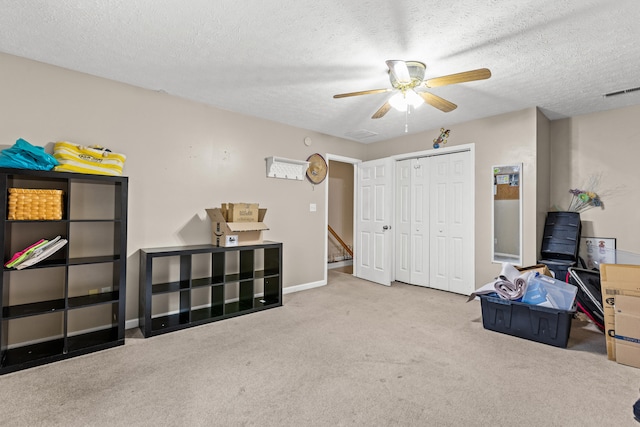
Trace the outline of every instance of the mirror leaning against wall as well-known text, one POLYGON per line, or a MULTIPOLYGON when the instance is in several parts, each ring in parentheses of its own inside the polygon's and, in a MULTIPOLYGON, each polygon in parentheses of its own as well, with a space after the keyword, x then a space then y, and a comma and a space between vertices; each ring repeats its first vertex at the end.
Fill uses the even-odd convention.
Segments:
POLYGON ((522 266, 522 163, 510 165, 492 166, 493 186, 492 221, 493 229, 492 262, 506 262, 516 265, 522 266))

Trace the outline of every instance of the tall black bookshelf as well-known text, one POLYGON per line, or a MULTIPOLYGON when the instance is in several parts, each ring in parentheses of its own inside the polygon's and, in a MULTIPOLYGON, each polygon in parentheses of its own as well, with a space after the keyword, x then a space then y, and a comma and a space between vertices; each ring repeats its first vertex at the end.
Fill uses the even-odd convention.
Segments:
POLYGON ((4 264, 12 255, 41 238, 51 239, 59 235, 69 243, 51 256, 37 264, 20 270, 4 267, 0 283, 0 300, 2 308, 0 320, 0 375, 124 344, 126 280, 127 213, 128 178, 60 172, 0 168, 0 188, 4 196, 0 206, 0 251, 4 264), (62 220, 8 220, 8 192, 9 188, 42 189, 63 190, 62 220))

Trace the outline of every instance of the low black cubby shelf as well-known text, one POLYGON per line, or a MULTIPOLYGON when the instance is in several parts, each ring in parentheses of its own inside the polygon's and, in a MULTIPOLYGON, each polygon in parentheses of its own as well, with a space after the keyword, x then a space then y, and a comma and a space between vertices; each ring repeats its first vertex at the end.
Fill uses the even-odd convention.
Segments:
POLYGON ((47 171, 0 168, 0 230, 2 241, 0 256, 5 263, 15 253, 41 238, 52 239, 58 235, 69 241, 63 248, 38 264, 20 270, 4 268, 0 280, 0 375, 125 344, 125 317, 128 178, 47 171), (62 218, 53 220, 8 220, 8 188, 45 189, 62 190, 62 218))
POLYGON ((139 326, 144 336, 149 337, 215 321, 277 307, 282 305, 282 243, 266 241, 260 244, 232 247, 218 247, 211 245, 198 245, 152 248, 140 249, 139 326))

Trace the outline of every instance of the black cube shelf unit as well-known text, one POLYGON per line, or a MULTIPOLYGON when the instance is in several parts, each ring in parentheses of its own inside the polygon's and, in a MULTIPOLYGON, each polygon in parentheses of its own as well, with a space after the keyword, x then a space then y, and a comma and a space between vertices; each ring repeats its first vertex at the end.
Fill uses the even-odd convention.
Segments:
POLYGON ((140 249, 139 326, 144 336, 149 337, 219 320, 281 306, 282 302, 282 243, 268 241, 260 244, 232 247, 217 247, 213 245, 198 245, 152 248, 140 249))
POLYGON ((62 249, 39 263, 21 270, 4 268, 0 281, 1 322, 0 335, 0 375, 124 344, 125 321, 128 178, 47 171, 0 168, 0 190, 3 195, 0 205, 0 254, 4 264, 12 255, 40 239, 51 239, 59 235, 69 241, 62 249), (63 190, 62 220, 8 220, 8 188, 50 189, 63 190))

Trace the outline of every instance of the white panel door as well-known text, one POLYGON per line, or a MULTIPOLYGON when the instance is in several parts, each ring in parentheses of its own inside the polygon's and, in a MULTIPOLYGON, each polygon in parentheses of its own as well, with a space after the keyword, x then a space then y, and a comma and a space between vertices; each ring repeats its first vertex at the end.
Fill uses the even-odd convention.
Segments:
POLYGON ((411 204, 412 190, 411 185, 412 159, 396 162, 395 169, 396 178, 395 185, 396 190, 395 195, 395 210, 396 227, 394 232, 395 240, 395 280, 407 283, 411 283, 411 262, 410 258, 412 253, 411 248, 411 204))
POLYGON ((429 286, 429 158, 419 158, 400 161, 396 163, 396 212, 395 247, 396 251, 395 280, 416 285, 429 286))
POLYGON ((474 210, 473 193, 473 166, 470 151, 431 157, 431 189, 430 212, 431 225, 430 264, 430 287, 468 295, 474 290, 473 227, 474 210))
POLYGON ((389 286, 391 285, 393 244, 391 228, 392 222, 393 186, 393 161, 389 158, 360 163, 357 166, 356 226, 355 259, 355 275, 360 278, 389 286))
POLYGON ((412 159, 411 227, 411 283, 416 285, 425 286, 429 286, 429 232, 429 176, 430 158, 412 159))
POLYGON ((447 240, 448 231, 447 212, 446 206, 448 201, 447 193, 448 177, 448 156, 436 156, 431 165, 430 217, 431 223, 430 228, 431 232, 430 247, 431 258, 430 259, 430 268, 431 272, 430 283, 431 287, 448 291, 447 240))

